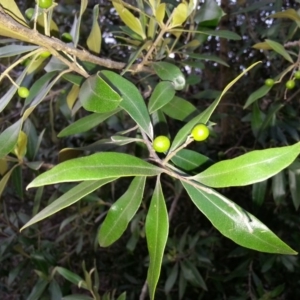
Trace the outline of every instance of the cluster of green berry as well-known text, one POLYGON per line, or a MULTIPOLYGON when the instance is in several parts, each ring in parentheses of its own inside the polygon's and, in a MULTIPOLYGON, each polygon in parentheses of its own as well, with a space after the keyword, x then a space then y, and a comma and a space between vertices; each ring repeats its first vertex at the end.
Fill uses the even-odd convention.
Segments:
MULTIPOLYGON (((209 131, 208 127, 204 124, 197 124, 193 129, 191 133, 192 138, 196 141, 203 141, 207 139, 209 135, 209 131)), ((161 153, 168 151, 168 150, 170 147, 170 140, 168 137, 164 136, 158 136, 154 139, 153 144, 153 148, 156 152, 161 153)))
MULTIPOLYGON (((296 82, 295 84, 295 79, 298 80, 300 80, 300 71, 296 71, 294 74, 294 78, 287 81, 285 85, 286 89, 290 90, 295 88, 296 82)), ((275 83, 275 81, 271 78, 265 80, 265 85, 269 87, 272 87, 275 83)))

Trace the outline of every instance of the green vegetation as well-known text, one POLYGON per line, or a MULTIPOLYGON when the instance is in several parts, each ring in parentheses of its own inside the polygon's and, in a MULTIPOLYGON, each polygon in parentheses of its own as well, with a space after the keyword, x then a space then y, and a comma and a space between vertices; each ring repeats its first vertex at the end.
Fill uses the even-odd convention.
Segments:
POLYGON ((298 299, 300 295, 298 254, 300 242, 299 224, 300 188, 300 173, 299 68, 300 15, 296 1, 282 5, 282 1, 231 1, 227 0, 173 1, 95 1, 0 1, 0 85, 0 299, 135 300, 158 299, 298 299))

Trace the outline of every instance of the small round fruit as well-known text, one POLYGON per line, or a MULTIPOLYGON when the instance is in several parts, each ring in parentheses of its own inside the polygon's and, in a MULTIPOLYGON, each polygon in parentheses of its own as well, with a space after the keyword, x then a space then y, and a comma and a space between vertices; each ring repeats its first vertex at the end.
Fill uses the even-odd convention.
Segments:
POLYGON ((265 85, 269 87, 272 87, 274 84, 275 83, 273 79, 270 78, 265 80, 265 85))
POLYGON ((53 0, 37 0, 38 2, 39 7, 43 9, 47 9, 52 6, 53 2, 53 0))
POLYGON ((52 55, 51 54, 49 51, 45 51, 41 53, 40 56, 40 57, 45 58, 47 58, 52 55))
POLYGON ((166 152, 170 147, 170 139, 168 137, 164 136, 159 136, 155 138, 153 142, 153 147, 156 152, 161 153, 166 152))
POLYGON ((294 74, 295 79, 298 79, 299 81, 300 77, 300 71, 296 71, 294 74))
POLYGON ((31 20, 34 14, 34 10, 35 12, 34 8, 29 8, 25 11, 25 15, 28 20, 31 20))
POLYGON ((28 88, 24 87, 19 87, 18 91, 18 95, 22 98, 27 98, 29 94, 29 92, 28 88))
POLYGON ((294 88, 295 86, 295 81, 293 80, 288 80, 286 83, 286 88, 290 90, 294 88))
POLYGON ((204 124, 197 124, 193 129, 191 133, 192 136, 195 141, 203 141, 207 139, 209 135, 209 131, 208 127, 204 124))
POLYGON ((68 43, 73 41, 73 38, 71 34, 66 32, 64 33, 63 33, 61 38, 63 42, 64 42, 68 43))

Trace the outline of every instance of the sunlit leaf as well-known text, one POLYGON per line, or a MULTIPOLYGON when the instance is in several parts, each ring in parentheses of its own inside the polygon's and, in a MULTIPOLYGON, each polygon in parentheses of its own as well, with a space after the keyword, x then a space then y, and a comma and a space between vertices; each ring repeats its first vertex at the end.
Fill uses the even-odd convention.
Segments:
POLYGON ((222 195, 211 189, 207 188, 196 187, 186 182, 181 182, 194 203, 201 212, 210 220, 214 227, 220 231, 225 236, 231 239, 236 243, 244 247, 263 252, 295 255, 297 253, 276 236, 269 228, 262 223, 254 216, 237 205, 233 202, 222 195))
POLYGON ((188 5, 186 2, 182 2, 175 8, 172 14, 172 18, 171 25, 172 29, 174 27, 181 26, 186 20, 188 16, 188 5))
POLYGON ((269 16, 269 18, 286 18, 291 19, 291 20, 300 22, 300 17, 298 13, 293 9, 287 9, 287 10, 279 12, 277 12, 269 16))
POLYGON ((101 42, 102 36, 100 27, 98 23, 99 11, 99 4, 98 4, 94 6, 93 13, 93 22, 91 31, 87 39, 87 45, 90 51, 95 52, 95 53, 99 54, 101 50, 101 42))
POLYGON ((245 154, 235 158, 222 161, 219 162, 210 167, 203 172, 193 177, 194 180, 211 187, 217 187, 242 186, 265 180, 273 176, 291 164, 300 153, 300 143, 296 143, 295 145, 261 150, 256 150, 245 154))
POLYGON ((136 213, 141 203, 144 191, 146 177, 135 177, 127 190, 110 208, 106 217, 100 228, 98 235, 98 240, 101 247, 107 247, 119 239, 126 229, 129 223, 132 219, 136 213))
POLYGON ((58 165, 35 178, 27 187, 27 190, 29 188, 52 184, 62 182, 68 182, 92 180, 97 180, 115 177, 134 176, 154 176, 161 173, 162 169, 134 156, 122 153, 106 152, 102 152, 79 158, 68 160, 58 165))
POLYGON ((125 24, 133 31, 139 35, 144 39, 146 38, 142 25, 139 19, 134 16, 130 11, 121 4, 114 1, 113 0, 113 4, 120 17, 125 24))

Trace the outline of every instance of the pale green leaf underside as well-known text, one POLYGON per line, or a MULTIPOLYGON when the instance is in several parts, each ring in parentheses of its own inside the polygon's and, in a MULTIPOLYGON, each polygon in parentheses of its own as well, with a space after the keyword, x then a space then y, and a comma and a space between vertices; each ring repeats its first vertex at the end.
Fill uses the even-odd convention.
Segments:
POLYGON ((197 207, 211 222, 215 228, 219 230, 222 234, 241 246, 263 252, 293 255, 297 253, 281 240, 267 227, 256 218, 248 212, 244 210, 233 202, 222 195, 211 189, 207 188, 197 188, 187 183, 181 182, 194 203, 197 207))
POLYGON ((236 158, 222 161, 215 164, 207 169, 203 172, 193 177, 193 179, 208 186, 217 188, 233 186, 240 186, 247 185, 262 181, 274 175, 291 164, 300 153, 300 142, 291 146, 274 148, 263 150, 256 150, 240 156, 236 158))
POLYGON ((91 180, 97 180, 115 177, 136 176, 154 176, 160 174, 163 170, 155 166, 136 157, 127 154, 111 152, 104 152, 102 153, 98 153, 85 157, 68 160, 56 166, 52 169, 40 175, 31 182, 26 188, 30 188, 64 182, 84 181, 91 180))

